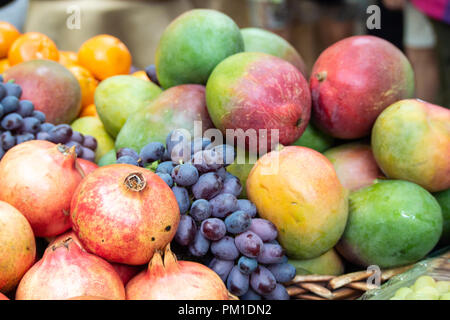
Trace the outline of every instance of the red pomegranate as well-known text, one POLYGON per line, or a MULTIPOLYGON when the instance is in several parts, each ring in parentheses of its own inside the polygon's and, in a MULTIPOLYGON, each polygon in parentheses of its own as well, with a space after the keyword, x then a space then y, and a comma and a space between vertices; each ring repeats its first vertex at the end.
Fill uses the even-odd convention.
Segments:
POLYGON ((123 264, 115 263, 111 263, 111 264, 116 271, 120 277, 124 285, 126 285, 130 280, 144 269, 144 267, 142 266, 132 266, 123 264))
POLYGON ((65 240, 58 243, 47 248, 42 259, 35 264, 24 276, 20 282, 16 292, 16 300, 63 300, 75 297, 84 296, 91 296, 102 297, 114 300, 123 300, 125 297, 124 287, 120 278, 111 265, 102 259, 94 255, 83 251, 69 236, 65 240))
POLYGON ((141 265, 147 263, 151 258, 155 250, 162 248, 170 242, 176 233, 180 217, 179 209, 173 192, 161 178, 149 170, 128 164, 114 164, 99 168, 87 176, 80 184, 74 194, 71 205, 71 217, 73 229, 85 248, 91 252, 112 262, 134 265, 141 265))
POLYGON ((87 175, 97 169, 99 166, 95 163, 91 161, 80 158, 77 158, 77 162, 83 171, 85 175, 87 175))
POLYGON ((221 278, 211 269, 199 263, 188 261, 177 261, 176 256, 171 252, 169 244, 165 249, 164 258, 164 262, 161 251, 157 251, 154 255, 147 269, 129 281, 126 287, 126 294, 127 300, 228 300, 230 296, 221 278))
POLYGON ((15 287, 25 273, 33 264, 35 260, 36 248, 35 239, 30 225, 26 219, 17 209, 5 202, 0 201, 0 292, 7 292, 15 287))
POLYGON ((64 145, 57 145, 47 141, 33 140, 15 146, 6 153, 0 163, 0 200, 7 202, 19 210, 27 219, 30 223, 36 237, 51 237, 62 233, 70 228, 70 202, 74 191, 82 179, 83 173, 76 163, 76 156, 74 148, 70 149, 64 145))

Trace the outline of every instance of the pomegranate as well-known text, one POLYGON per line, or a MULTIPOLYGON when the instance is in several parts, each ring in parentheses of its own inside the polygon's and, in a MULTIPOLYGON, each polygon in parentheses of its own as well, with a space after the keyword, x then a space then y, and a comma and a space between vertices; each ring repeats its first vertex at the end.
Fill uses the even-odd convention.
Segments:
POLYGON ((63 300, 80 296, 91 296, 102 297, 114 300, 123 300, 125 296, 124 286, 120 278, 111 265, 102 259, 94 255, 84 251, 75 243, 71 237, 67 237, 66 239, 48 247, 44 253, 43 258, 34 265, 24 276, 20 282, 16 292, 16 300, 63 300))
POLYGON ((91 161, 80 158, 77 158, 77 162, 83 171, 85 175, 87 175, 98 168, 99 166, 93 162, 91 161))
POLYGON ((125 285, 136 275, 142 271, 143 267, 141 266, 132 266, 123 264, 115 263, 111 263, 111 264, 120 277, 124 285, 125 285))
POLYGON ((22 277, 35 261, 36 249, 35 239, 30 225, 24 216, 15 208, 6 202, 0 201, 0 292, 7 292, 16 286, 22 277))
POLYGON ((76 156, 74 147, 70 149, 64 145, 38 140, 32 140, 15 146, 6 153, 0 163, 0 200, 7 202, 19 210, 29 221, 36 237, 51 237, 62 233, 70 228, 70 201, 74 191, 82 179, 84 173, 76 163, 76 156))
POLYGON ((170 251, 170 245, 167 245, 164 255, 164 262, 161 251, 158 250, 154 255, 147 269, 129 281, 126 287, 126 294, 127 300, 227 300, 231 298, 222 280, 214 271, 199 263, 188 261, 177 261, 176 256, 170 251))
POLYGON ((7 297, 1 293, 0 294, 0 300, 9 300, 8 297, 7 297))
POLYGON ((180 218, 179 208, 173 192, 161 178, 149 170, 128 164, 114 164, 101 167, 90 174, 81 182, 74 194, 71 205, 71 217, 73 229, 85 248, 91 252, 112 262, 122 263, 132 265, 140 265, 148 263, 155 250, 163 248, 171 241, 176 232, 180 218))

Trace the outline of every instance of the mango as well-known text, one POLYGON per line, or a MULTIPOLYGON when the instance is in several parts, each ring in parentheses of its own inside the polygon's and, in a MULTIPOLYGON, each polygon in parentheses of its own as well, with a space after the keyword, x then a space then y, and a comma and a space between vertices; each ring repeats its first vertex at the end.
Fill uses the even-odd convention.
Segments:
POLYGON ((300 260, 289 259, 288 262, 293 265, 296 269, 296 275, 307 274, 333 275, 340 275, 344 273, 344 264, 342 260, 339 256, 334 249, 330 249, 330 250, 323 254, 318 257, 310 259, 300 260))
POLYGON ((443 220, 443 230, 440 242, 441 241, 442 244, 450 244, 450 189, 447 189, 447 190, 436 193, 434 195, 440 206, 442 210, 443 220))
POLYGON ((347 220, 348 210, 348 191, 342 186, 332 165, 328 159, 317 151, 308 148, 297 146, 287 146, 278 151, 273 151, 262 156, 253 167, 248 177, 247 184, 247 196, 256 206, 261 217, 269 220, 277 226, 279 233, 278 241, 282 244, 290 258, 297 259, 310 259, 320 256, 335 246, 344 231, 347 220))
POLYGON ((130 75, 120 75, 111 77, 101 82, 96 89, 94 97, 97 112, 107 132, 114 138, 115 138, 129 116, 137 112, 145 107, 163 91, 152 82, 143 80, 130 75))
POLYGON ((370 186, 355 191, 350 194, 349 217, 345 231, 337 247, 338 252, 350 262, 366 267, 370 265, 377 265, 381 268, 390 268, 413 263, 423 258, 431 251, 438 241, 442 232, 443 220, 440 206, 433 196, 426 190, 418 185, 407 181, 395 180, 379 180, 378 182, 370 186))
POLYGON ((303 133, 300 138, 295 141, 292 145, 307 147, 315 150, 322 153, 326 150, 330 148, 334 143, 334 138, 324 133, 318 129, 310 122, 303 133))

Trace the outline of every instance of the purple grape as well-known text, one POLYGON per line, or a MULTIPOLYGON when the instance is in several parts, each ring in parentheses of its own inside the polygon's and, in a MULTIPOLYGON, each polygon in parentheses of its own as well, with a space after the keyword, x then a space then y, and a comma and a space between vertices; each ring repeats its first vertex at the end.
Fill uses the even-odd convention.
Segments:
POLYGON ((91 149, 84 147, 83 146, 82 157, 84 159, 93 162, 95 162, 95 151, 94 151, 91 149))
POLYGON ((155 161, 161 160, 164 154, 165 150, 165 148, 163 144, 159 142, 151 142, 142 148, 139 155, 142 160, 143 164, 151 163, 155 161))
POLYGON ((252 258, 257 258, 262 250, 263 244, 262 240, 256 234, 251 231, 247 231, 242 233, 235 237, 235 242, 236 246, 241 253, 246 256, 252 258))
POLYGON ((190 244, 188 248, 190 253, 195 256, 200 257, 206 255, 210 247, 210 241, 203 236, 201 232, 198 231, 195 236, 194 241, 190 244))
POLYGON ((255 233, 261 238, 263 242, 268 242, 276 239, 278 235, 278 232, 276 226, 271 222, 265 219, 258 218, 254 218, 253 220, 252 218, 251 224, 249 230, 254 232, 255 233))
POLYGON ((193 140, 191 144, 191 153, 192 155, 199 151, 204 150, 207 146, 211 144, 211 140, 207 138, 197 138, 193 140))
POLYGON ((259 295, 251 289, 249 289, 244 295, 240 296, 240 300, 262 300, 261 296, 259 295))
POLYGON ((134 158, 128 155, 124 155, 118 158, 117 157, 116 163, 119 164, 127 164, 136 166, 140 166, 139 165, 138 161, 134 158))
MULTIPOLYGON (((6 89, 3 83, 0 83, 0 99, 1 101, 4 97, 8 96, 7 95, 6 89)), ((2 80, 1 82, 3 82, 2 80)))
POLYGON ((27 132, 25 133, 21 133, 23 134, 16 135, 16 144, 19 144, 27 141, 34 140, 35 138, 34 134, 27 132))
POLYGON ((170 187, 174 186, 173 185, 173 181, 172 177, 168 174, 166 173, 156 172, 157 175, 162 179, 163 179, 166 184, 170 187))
POLYGON ((174 238, 177 243, 183 246, 188 246, 195 238, 197 232, 197 228, 195 223, 193 219, 188 215, 182 215, 180 219, 180 220, 176 234, 174 238))
POLYGON ((173 147, 170 154, 172 162, 175 164, 179 164, 188 162, 191 158, 190 149, 190 145, 186 142, 180 142, 174 146, 173 147))
POLYGON ((240 296, 244 294, 248 291, 249 287, 249 276, 241 273, 238 267, 234 266, 229 274, 227 281, 227 288, 230 292, 231 293, 237 296, 240 296))
POLYGON ((290 300, 290 297, 286 289, 283 285, 277 283, 274 290, 273 290, 268 294, 264 295, 264 298, 267 300, 290 300))
POLYGON ((154 83, 159 86, 160 86, 159 82, 157 77, 156 68, 154 64, 151 64, 145 68, 145 72, 146 72, 148 78, 154 83))
POLYGON ((237 177, 231 176, 227 176, 224 181, 223 188, 221 192, 222 193, 228 193, 232 194, 237 197, 239 196, 242 191, 242 185, 240 181, 237 177))
POLYGON ((224 223, 222 220, 215 218, 208 218, 201 223, 200 231, 201 231, 204 237, 210 240, 215 241, 222 239, 225 235, 226 233, 226 228, 224 223))
POLYGON ((12 135, 10 131, 6 131, 0 134, 0 143, 3 150, 6 151, 15 146, 16 142, 16 140, 15 136, 12 135))
POLYGON ((84 137, 83 146, 92 150, 93 151, 95 151, 97 147, 97 141, 94 137, 89 135, 85 135, 84 137))
POLYGON ((220 160, 220 164, 225 167, 229 165, 234 162, 235 158, 235 152, 233 147, 229 145, 225 144, 224 144, 213 147, 211 150, 212 150, 219 155, 220 160))
POLYGON ((1 127, 6 130, 15 130, 21 128, 22 125, 24 120, 20 114, 14 112, 14 113, 7 114, 1 121, 1 127))
POLYGON ((280 245, 268 243, 264 243, 260 253, 257 258, 258 262, 262 264, 268 264, 281 263, 282 260, 284 255, 284 251, 282 247, 280 245))
POLYGON ((82 145, 83 145, 84 139, 84 135, 77 131, 74 131, 72 132, 71 141, 74 141, 82 145))
POLYGON ((225 181, 225 179, 231 174, 226 174, 228 173, 224 167, 222 167, 220 168, 215 172, 225 181))
POLYGON ((246 199, 238 199, 237 202, 238 210, 241 210, 246 212, 253 218, 256 216, 257 212, 256 206, 248 200, 246 199))
POLYGON ((51 139, 52 142, 57 143, 65 143, 69 141, 72 135, 73 130, 72 129, 69 125, 65 124, 61 124, 56 126, 52 129, 49 132, 51 139))
POLYGON ((210 217, 211 215, 212 209, 211 205, 207 200, 203 199, 198 199, 193 202, 190 209, 190 214, 193 218, 195 221, 200 222, 210 217))
POLYGON ((194 154, 190 162, 197 168, 200 173, 204 173, 208 172, 215 171, 223 167, 222 161, 219 154, 213 150, 209 149, 199 151, 194 154))
POLYGON ((194 184, 198 181, 199 177, 199 174, 196 168, 190 164, 188 164, 184 163, 184 164, 177 165, 173 170, 171 174, 172 178, 177 185, 184 186, 190 186, 194 184))
POLYGON ((223 238, 218 241, 212 242, 211 247, 211 251, 215 257, 220 259, 227 260, 236 260, 239 256, 239 252, 235 244, 234 239, 229 236, 224 236, 223 238))
POLYGON ((46 117, 44 113, 38 110, 34 110, 32 114, 32 116, 39 120, 41 123, 45 123, 46 119, 46 117))
POLYGON ((65 145, 70 148, 74 146, 75 146, 75 153, 76 153, 78 157, 82 158, 83 156, 83 148, 78 142, 72 141, 70 141, 65 144, 65 145))
POLYGON ((15 83, 8 82, 4 84, 4 88, 6 89, 7 96, 13 96, 19 99, 21 99, 20 98, 22 94, 22 89, 19 85, 15 83))
POLYGON ((13 96, 7 96, 1 100, 1 104, 3 105, 4 109, 4 113, 7 114, 18 111, 19 105, 19 100, 17 97, 13 96))
POLYGON ((5 112, 4 113, 4 108, 2 104, 0 104, 0 119, 4 116, 5 112))
POLYGON ((41 130, 41 123, 36 118, 32 117, 27 117, 23 119, 23 123, 21 127, 21 131, 24 132, 33 133, 35 134, 41 130))
POLYGON ((41 126, 41 131, 44 132, 48 132, 54 128, 55 126, 53 124, 49 123, 42 123, 41 126))
POLYGON ((268 266, 267 265, 268 270, 272 273, 277 281, 277 282, 284 283, 290 281, 294 278, 296 274, 296 270, 294 266, 292 264, 288 263, 278 263, 276 264, 272 264, 268 266))
POLYGON ((41 131, 36 134, 36 139, 38 140, 42 140, 51 141, 51 137, 49 133, 47 132, 45 132, 41 131))
POLYGON ((196 199, 204 199, 209 200, 214 197, 219 193, 223 186, 223 180, 216 173, 212 172, 211 173, 207 173, 200 176, 198 180, 192 187, 192 193, 196 199))
POLYGON ((256 259, 250 258, 243 256, 241 256, 238 261, 237 267, 239 268, 240 272, 246 275, 250 275, 253 271, 255 271, 258 265, 258 263, 256 259))
POLYGON ((250 284, 252 289, 257 293, 261 295, 267 295, 272 292, 275 288, 277 283, 275 278, 271 272, 266 268, 260 265, 259 265, 254 272, 250 275, 250 284))
POLYGON ((225 224, 228 232, 234 234, 238 234, 243 232, 247 230, 250 226, 252 222, 252 220, 249 214, 243 211, 238 210, 234 212, 225 218, 225 224))
POLYGON ((28 100, 23 100, 19 101, 19 104, 17 112, 18 113, 23 117, 31 117, 33 113, 34 109, 34 106, 32 102, 28 100))
POLYGON ((188 192, 186 188, 177 186, 172 187, 172 189, 175 196, 180 210, 180 214, 185 214, 189 210, 190 204, 190 200, 188 192))
POLYGON ((139 161, 139 156, 136 151, 130 148, 120 148, 120 149, 116 151, 116 157, 117 159, 123 157, 123 156, 127 156, 133 158, 136 162, 137 164, 139 161))
POLYGON ((172 171, 174 167, 173 163, 170 161, 163 161, 165 162, 161 162, 157 167, 155 172, 158 173, 165 173, 171 175, 172 171))
POLYGON ((237 207, 237 200, 235 196, 231 194, 225 193, 221 193, 210 200, 210 202, 212 206, 212 215, 213 217, 222 218, 226 217, 226 216, 235 211, 236 211, 237 207))
POLYGON ((234 265, 234 261, 217 259, 218 258, 213 258, 209 264, 208 266, 219 275, 223 282, 226 282, 228 276, 230 272, 234 265))

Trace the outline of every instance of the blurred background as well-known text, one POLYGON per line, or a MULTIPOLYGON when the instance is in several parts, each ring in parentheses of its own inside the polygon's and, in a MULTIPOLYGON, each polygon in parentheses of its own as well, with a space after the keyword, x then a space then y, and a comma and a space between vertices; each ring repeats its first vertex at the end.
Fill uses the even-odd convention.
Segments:
POLYGON ((22 32, 35 31, 44 33, 54 40, 60 50, 76 51, 84 41, 97 34, 111 34, 122 40, 132 52, 134 66, 141 69, 153 62, 155 50, 160 36, 167 25, 177 16, 187 10, 195 8, 209 8, 221 11, 232 17, 241 28, 253 26, 264 28, 279 34, 290 42, 302 56, 309 71, 321 52, 327 47, 337 41, 349 36, 359 34, 373 34, 388 40, 406 53, 414 68, 416 77, 416 96, 424 100, 449 107, 450 103, 450 0, 74 0, 70 1, 58 0, 15 0, 2 2, 0 9, 0 20, 7 21, 13 24, 22 32))

